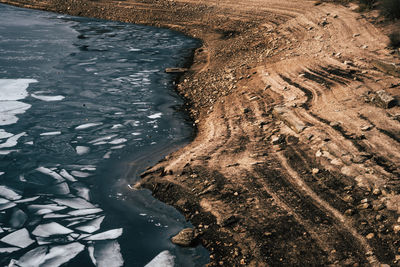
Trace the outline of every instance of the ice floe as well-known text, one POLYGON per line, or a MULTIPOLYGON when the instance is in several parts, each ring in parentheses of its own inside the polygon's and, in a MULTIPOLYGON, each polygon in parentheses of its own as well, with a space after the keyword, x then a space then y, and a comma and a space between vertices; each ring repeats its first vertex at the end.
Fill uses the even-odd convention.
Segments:
POLYGON ((75 126, 75 130, 82 130, 93 127, 98 126, 104 124, 101 122, 97 123, 88 123, 80 125, 76 127, 75 126))
POLYGON ((77 180, 64 169, 62 169, 59 174, 66 179, 72 182, 76 182, 77 180))
POLYGON ((70 215, 66 214, 65 214, 50 213, 46 214, 42 217, 45 219, 50 219, 63 218, 70 217, 70 215))
POLYGON ((166 267, 174 267, 175 265, 175 256, 173 256, 168 250, 164 250, 166 251, 163 251, 155 257, 155 258, 145 265, 145 267, 161 267, 159 266, 166 267))
POLYGON ((52 96, 47 95, 43 95, 31 94, 32 97, 43 101, 49 102, 56 101, 60 101, 64 99, 65 97, 60 95, 52 96))
POLYGON ((4 174, 6 172, 0 172, 0 176, 4 174))
POLYGON ((8 138, 12 136, 14 135, 12 134, 7 132, 3 129, 0 129, 0 139, 8 138))
POLYGON ((124 265, 124 261, 120 252, 120 244, 115 240, 110 241, 103 241, 97 242, 92 246, 88 247, 89 254, 92 260, 93 264, 99 267, 119 267, 124 265))
POLYGON ((19 209, 14 209, 11 215, 10 221, 9 222, 11 227, 17 229, 23 226, 25 223, 28 217, 26 214, 26 213, 19 209))
POLYGON ((82 178, 86 178, 87 177, 92 175, 89 173, 78 171, 72 171, 71 174, 76 177, 82 178))
POLYGON ((8 148, 16 146, 18 143, 18 139, 26 134, 24 133, 26 132, 23 132, 21 133, 8 138, 6 141, 0 144, 0 148, 8 148))
POLYGON ((76 195, 85 199, 89 201, 90 199, 90 191, 87 187, 80 183, 74 183, 71 187, 75 192, 76 195))
POLYGON ((31 107, 31 105, 18 101, 0 101, 0 125, 8 125, 16 123, 18 121, 18 117, 16 117, 17 114, 21 114, 25 113, 25 111, 31 107))
POLYGON ((64 235, 69 234, 73 232, 72 230, 65 227, 55 222, 52 222, 50 223, 38 225, 33 231, 32 234, 36 236, 43 237, 49 237, 53 235, 64 235))
POLYGON ((125 147, 125 145, 120 145, 118 146, 114 146, 110 148, 114 150, 121 149, 124 147, 125 147))
POLYGON ((100 217, 95 219, 87 222, 77 227, 75 227, 75 229, 88 233, 92 233, 100 229, 100 226, 103 221, 105 217, 106 216, 102 216, 100 217))
MULTIPOLYGON (((114 135, 110 135, 98 138, 88 142, 91 143, 89 144, 96 143, 102 141, 110 140, 118 135, 116 134, 112 134, 114 135)), ((1 131, 0 133, 1 135, 1 131)))
POLYGON ((112 152, 110 151, 109 151, 105 154, 104 154, 103 158, 105 159, 109 159, 111 156, 112 152))
POLYGON ((78 198, 60 198, 52 199, 52 201, 60 205, 64 205, 74 209, 82 209, 95 208, 95 206, 84 199, 80 198, 76 197, 78 198))
POLYGON ((58 181, 61 182, 65 181, 63 177, 59 174, 52 170, 48 168, 41 166, 40 168, 39 166, 36 170, 44 174, 48 175, 52 177, 58 181))
POLYGON ((90 241, 103 240, 111 239, 115 239, 122 235, 123 231, 122 227, 117 229, 115 229, 107 231, 100 233, 84 238, 84 240, 90 241))
POLYGON ((10 265, 12 266, 16 266, 33 267, 41 266, 45 259, 45 257, 48 251, 48 246, 40 246, 36 248, 29 251, 16 261, 14 261, 14 265, 10 265))
POLYGON ((115 139, 109 142, 109 144, 116 145, 124 143, 128 140, 124 138, 118 138, 120 139, 115 139))
POLYGON ((66 182, 61 182, 61 183, 48 187, 47 191, 46 189, 46 194, 64 195, 71 193, 68 185, 66 182))
POLYGON ((30 83, 35 83, 38 81, 34 79, 0 79, 0 101, 9 100, 18 100, 26 98, 28 95, 27 89, 30 83))
POLYGON ((40 134, 40 136, 50 136, 55 135, 59 135, 62 133, 59 131, 54 131, 52 132, 45 132, 40 134))
POLYGON ((22 203, 31 202, 36 200, 41 196, 34 196, 36 197, 27 198, 14 201, 16 203, 22 203))
POLYGON ((11 253, 21 249, 22 248, 12 247, 4 247, 0 248, 0 254, 5 253, 11 253))
POLYGON ((15 207, 17 205, 13 202, 7 202, 9 203, 1 204, 0 205, 0 211, 15 207))
POLYGON ((44 211, 42 210, 49 211, 45 213, 51 213, 55 211, 59 211, 68 208, 65 206, 59 206, 55 204, 34 204, 27 206, 27 207, 30 212, 34 212, 37 214, 46 214, 40 211, 44 211))
POLYGON ((1 239, 0 240, 0 241, 9 245, 18 247, 23 248, 25 248, 35 242, 34 240, 30 238, 28 230, 25 228, 18 230, 7 235, 1 239))
POLYGON ((156 113, 154 114, 153 114, 149 116, 146 116, 151 119, 161 118, 162 114, 163 113, 156 113))
POLYGON ((23 197, 10 188, 7 187, 3 185, 0 185, 0 196, 5 198, 9 200, 17 200, 22 198, 23 197))
POLYGON ((85 146, 77 146, 76 148, 76 152, 78 155, 82 155, 88 153, 90 150, 90 148, 85 146))
POLYGON ((95 214, 103 211, 102 209, 98 208, 92 208, 88 209, 80 209, 72 211, 71 210, 68 214, 72 215, 73 216, 81 216, 95 214))
POLYGON ((81 252, 84 250, 85 246, 79 243, 80 242, 75 242, 65 245, 63 245, 52 247, 46 255, 45 258, 44 262, 39 266, 44 267, 56 267, 61 265, 69 261, 74 258, 81 252))

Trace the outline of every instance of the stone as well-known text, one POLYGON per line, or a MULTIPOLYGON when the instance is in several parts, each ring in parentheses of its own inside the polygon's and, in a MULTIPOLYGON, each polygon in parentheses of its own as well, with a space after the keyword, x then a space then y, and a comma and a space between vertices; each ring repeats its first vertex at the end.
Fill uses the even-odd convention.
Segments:
POLYGON ((375 100, 376 104, 377 105, 383 108, 388 109, 393 107, 396 106, 397 102, 395 98, 384 90, 379 90, 381 91, 376 92, 376 96, 375 100))
POLYGON ((375 237, 374 233, 370 233, 366 235, 366 238, 369 240, 375 237))
POLYGON ((373 125, 368 125, 361 127, 361 130, 364 131, 368 131, 372 129, 373 127, 373 125))
POLYGON ((367 209, 371 206, 370 205, 369 203, 363 203, 357 206, 357 208, 361 210, 367 209))
POLYGON ((321 171, 317 168, 313 168, 312 170, 312 174, 314 174, 314 175, 319 173, 321 171))
POLYGON ((347 209, 344 214, 348 216, 351 216, 355 214, 355 211, 352 209, 347 209))
POLYGON ((400 225, 394 225, 393 228, 394 233, 397 233, 395 234, 399 233, 400 229, 400 225))
POLYGON ((197 236, 194 229, 190 228, 185 228, 176 235, 175 236, 171 238, 172 243, 173 243, 180 246, 188 247, 193 246, 196 240, 197 236))
POLYGON ((346 202, 349 203, 353 203, 354 202, 354 198, 350 196, 346 196, 342 199, 346 202))

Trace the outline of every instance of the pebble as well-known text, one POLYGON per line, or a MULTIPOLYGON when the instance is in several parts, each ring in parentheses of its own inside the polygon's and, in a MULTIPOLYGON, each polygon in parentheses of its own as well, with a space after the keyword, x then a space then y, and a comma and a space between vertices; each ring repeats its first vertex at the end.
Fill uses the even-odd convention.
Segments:
POLYGON ((394 233, 396 233, 397 234, 400 230, 400 225, 394 225, 393 228, 394 233))
POLYGON ((317 168, 313 168, 312 170, 312 174, 314 174, 314 175, 319 173, 321 171, 317 168))
POLYGON ((374 233, 370 233, 366 235, 366 238, 370 240, 371 239, 375 237, 374 233))
POLYGON ((370 207, 369 203, 363 203, 357 206, 357 208, 361 210, 368 209, 370 207))
POLYGON ((348 216, 351 216, 355 214, 355 211, 352 209, 347 209, 344 214, 348 216))
POLYGON ((186 247, 192 246, 196 238, 195 232, 194 229, 190 228, 186 228, 181 231, 175 236, 171 238, 172 243, 174 243, 174 244, 186 247))
POLYGON ((346 196, 342 199, 346 202, 349 203, 353 203, 354 202, 354 198, 350 196, 346 196))

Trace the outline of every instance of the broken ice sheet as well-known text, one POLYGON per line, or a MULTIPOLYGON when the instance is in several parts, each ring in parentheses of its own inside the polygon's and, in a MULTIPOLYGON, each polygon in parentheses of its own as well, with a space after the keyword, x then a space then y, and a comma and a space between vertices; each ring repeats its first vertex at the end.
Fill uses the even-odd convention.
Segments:
POLYGON ((35 196, 37 197, 33 197, 24 199, 22 199, 14 201, 16 203, 22 203, 31 202, 36 200, 41 196, 35 196))
POLYGON ((21 248, 25 248, 35 242, 35 241, 30 238, 29 233, 26 228, 25 228, 18 230, 7 235, 0 240, 2 242, 12 246, 16 246, 21 248))
POLYGON ((39 266, 42 267, 56 267, 61 265, 69 261, 77 256, 80 252, 84 250, 85 246, 79 243, 80 242, 75 242, 65 245, 63 245, 52 247, 46 255, 45 258, 44 262, 39 266))
POLYGON ((18 143, 18 139, 26 134, 24 133, 26 132, 23 132, 21 133, 8 138, 6 141, 0 144, 0 148, 8 148, 16 146, 18 143))
POLYGON ((0 247, 0 254, 5 253, 11 253, 15 251, 19 250, 22 248, 12 247, 0 247))
POLYGON ((17 208, 15 209, 14 209, 11 215, 10 221, 9 222, 11 227, 17 229, 23 226, 25 223, 28 217, 23 211, 17 208))
POLYGON ((79 197, 75 198, 58 198, 51 200, 54 202, 58 204, 67 206, 74 209, 80 209, 95 208, 95 206, 87 201, 81 198, 77 198, 79 197))
POLYGON ((107 231, 90 236, 86 238, 83 239, 89 241, 103 240, 112 239, 116 239, 120 236, 122 235, 123 231, 122 227, 117 229, 115 229, 107 231))
POLYGON ((18 260, 14 262, 17 265, 15 266, 34 267, 41 266, 45 259, 46 254, 48 250, 48 246, 40 246, 36 248, 31 250, 26 253, 18 260))
POLYGON ((98 267, 118 267, 123 266, 124 262, 123 258, 120 252, 120 244, 115 240, 110 241, 99 241, 95 242, 93 246, 88 247, 89 254, 91 258, 93 263, 98 267))
POLYGON ((159 254, 152 260, 147 264, 146 263, 145 267, 161 267, 159 266, 168 267, 174 267, 175 265, 175 256, 173 256, 168 250, 164 250, 166 251, 163 251, 159 254))
POLYGON ((104 124, 101 122, 97 123, 88 123, 80 125, 75 128, 75 130, 82 130, 93 127, 98 126, 104 124))
POLYGON ((0 185, 0 196, 10 200, 17 200, 21 198, 23 197, 17 193, 13 190, 12 189, 2 185, 0 185))
POLYGON ((40 134, 40 136, 50 136, 55 135, 59 135, 62 133, 59 131, 55 131, 53 132, 45 132, 40 134))
POLYGON ((70 190, 68 184, 65 182, 64 182, 48 187, 46 191, 46 196, 47 194, 58 195, 65 195, 70 193, 70 190))
POLYGON ((70 215, 66 214, 49 213, 48 213, 44 215, 43 218, 46 219, 62 218, 70 217, 70 215))
POLYGON ((43 237, 48 237, 54 235, 62 235, 69 234, 73 232, 72 230, 65 227, 55 222, 52 222, 50 223, 38 225, 33 231, 32 234, 36 236, 43 237))
POLYGON ((112 134, 114 135, 110 135, 98 138, 88 142, 91 144, 96 143, 97 143, 101 141, 109 140, 117 136, 117 134, 112 134))
POLYGON ((9 203, 1 204, 0 205, 0 211, 12 208, 16 206, 17 205, 13 202, 7 202, 9 203))
POLYGON ((45 214, 39 211, 43 210, 47 210, 50 211, 46 213, 50 213, 55 211, 59 211, 68 208, 65 206, 61 206, 54 204, 32 204, 27 207, 30 212, 33 212, 37 214, 39 213, 43 214, 45 214))
POLYGON ((40 168, 39 166, 36 170, 42 173, 50 176, 57 180, 57 181, 62 182, 64 181, 64 178, 60 175, 54 171, 48 168, 41 166, 40 168))
POLYGON ((84 172, 78 171, 72 171, 71 174, 76 177, 85 178, 91 176, 92 174, 84 172))
POLYGON ((95 214, 103 211, 102 209, 98 208, 91 208, 89 209, 81 209, 72 211, 67 214, 69 214, 73 216, 79 216, 95 214))
POLYGON ((82 231, 88 233, 92 233, 100 229, 100 226, 105 217, 106 216, 102 216, 100 217, 95 219, 87 222, 75 228, 76 229, 80 231, 82 231))
POLYGON ((49 102, 56 101, 60 101, 64 99, 66 97, 59 95, 53 96, 43 95, 31 94, 32 97, 43 101, 49 102))
POLYGON ((85 146, 77 146, 76 149, 76 153, 79 155, 87 154, 90 150, 90 148, 85 146))
POLYGON ((71 187, 75 192, 76 195, 83 198, 87 200, 90 200, 90 194, 89 196, 90 191, 87 187, 80 183, 74 183, 71 187))
POLYGON ((63 168, 60 172, 60 175, 64 177, 66 179, 72 182, 76 182, 77 180, 64 169, 63 168))

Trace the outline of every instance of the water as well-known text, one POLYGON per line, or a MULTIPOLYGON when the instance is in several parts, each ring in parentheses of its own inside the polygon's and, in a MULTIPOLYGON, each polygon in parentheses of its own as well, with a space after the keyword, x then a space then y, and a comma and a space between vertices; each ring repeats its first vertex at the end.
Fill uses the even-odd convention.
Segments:
POLYGON ((129 187, 145 167, 155 163, 164 155, 189 141, 192 134, 191 124, 180 110, 183 101, 172 92, 174 77, 163 72, 166 67, 183 66, 193 48, 199 45, 198 41, 169 30, 84 18, 72 17, 0 5, 0 242, 0 266, 15 263, 24 266, 93 266, 95 261, 98 266, 143 266, 157 256, 165 267, 174 262, 176 266, 201 266, 207 262, 208 255, 204 248, 180 248, 170 243, 169 238, 188 225, 176 210, 153 199, 148 191, 133 191, 129 187))

